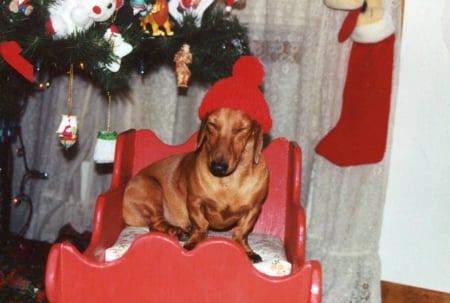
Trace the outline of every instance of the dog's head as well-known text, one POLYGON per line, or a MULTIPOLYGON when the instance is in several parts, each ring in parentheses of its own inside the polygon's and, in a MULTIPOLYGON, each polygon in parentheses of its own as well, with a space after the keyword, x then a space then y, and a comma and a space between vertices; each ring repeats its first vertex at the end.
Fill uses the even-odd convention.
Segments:
POLYGON ((208 113, 202 120, 198 136, 197 144, 197 148, 201 148, 206 152, 209 169, 214 176, 221 177, 227 176, 233 173, 242 161, 241 165, 254 164, 258 164, 260 160, 263 144, 263 132, 261 126, 247 114, 241 111, 228 108, 221 108, 208 113))

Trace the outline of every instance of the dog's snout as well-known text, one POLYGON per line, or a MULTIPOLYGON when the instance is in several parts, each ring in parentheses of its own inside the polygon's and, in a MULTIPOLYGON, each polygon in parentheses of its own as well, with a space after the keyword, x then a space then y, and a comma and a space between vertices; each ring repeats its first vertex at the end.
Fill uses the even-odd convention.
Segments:
POLYGON ((228 169, 228 164, 224 162, 220 161, 212 161, 210 166, 210 170, 213 175, 219 177, 221 177, 226 176, 228 169))

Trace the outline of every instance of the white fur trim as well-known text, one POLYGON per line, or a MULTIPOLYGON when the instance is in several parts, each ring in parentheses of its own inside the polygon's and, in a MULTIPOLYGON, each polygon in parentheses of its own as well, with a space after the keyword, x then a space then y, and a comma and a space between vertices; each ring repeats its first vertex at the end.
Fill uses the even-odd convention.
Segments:
POLYGON ((364 0, 348 0, 344 1, 340 0, 324 0, 325 5, 330 8, 332 9, 341 10, 352 10, 361 8, 364 2, 364 0))
POLYGON ((395 27, 391 16, 384 16, 382 20, 371 24, 356 26, 352 34, 351 35, 351 39, 356 42, 363 43, 375 43, 383 40, 395 32, 395 27))

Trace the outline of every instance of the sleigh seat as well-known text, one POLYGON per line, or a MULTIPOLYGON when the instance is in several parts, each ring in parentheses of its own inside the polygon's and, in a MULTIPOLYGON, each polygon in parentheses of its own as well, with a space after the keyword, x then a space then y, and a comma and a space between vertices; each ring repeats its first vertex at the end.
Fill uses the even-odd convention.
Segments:
POLYGON ((196 147, 196 133, 183 144, 174 146, 163 143, 151 130, 128 130, 118 136, 113 171, 110 189, 100 195, 97 200, 90 246, 81 254, 72 243, 54 243, 48 256, 46 274, 46 293, 50 302, 97 302, 190 302, 194 303, 227 302, 247 302, 320 303, 322 290, 321 268, 319 262, 305 260, 306 221, 304 212, 300 205, 301 169, 301 151, 298 145, 283 138, 273 139, 263 151, 270 173, 269 192, 261 213, 252 233, 270 235, 280 239, 287 259, 293 269, 287 275, 276 277, 263 273, 253 266, 240 246, 228 238, 213 237, 201 242, 191 251, 186 251, 178 241, 165 234, 154 232, 145 233, 136 237, 121 256, 110 261, 105 260, 105 252, 114 246, 125 227, 122 215, 122 200, 126 182, 144 166, 174 153, 190 151, 196 147))

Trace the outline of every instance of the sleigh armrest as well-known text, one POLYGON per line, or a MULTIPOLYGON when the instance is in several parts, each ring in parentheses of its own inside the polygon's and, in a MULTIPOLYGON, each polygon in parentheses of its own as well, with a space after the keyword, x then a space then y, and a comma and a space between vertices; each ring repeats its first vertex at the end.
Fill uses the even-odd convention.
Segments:
POLYGON ((122 216, 122 204, 125 187, 125 183, 123 183, 103 193, 98 197, 94 214, 94 218, 91 241, 89 246, 84 253, 87 257, 100 261, 104 260, 104 255, 105 249, 113 245, 125 225, 122 216))
POLYGON ((283 239, 287 258, 291 262, 294 270, 305 261, 306 229, 306 217, 300 201, 301 177, 301 170, 302 156, 300 147, 294 142, 290 141, 285 138, 277 138, 270 142, 263 152, 266 161, 269 168, 270 176, 270 183, 268 196, 265 202, 260 216, 255 226, 254 231, 260 233, 273 234, 283 239))

